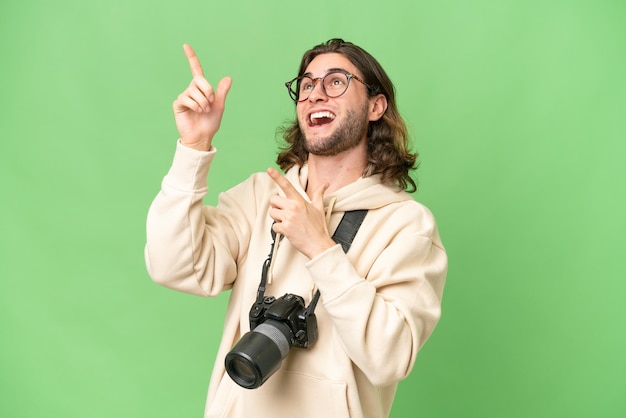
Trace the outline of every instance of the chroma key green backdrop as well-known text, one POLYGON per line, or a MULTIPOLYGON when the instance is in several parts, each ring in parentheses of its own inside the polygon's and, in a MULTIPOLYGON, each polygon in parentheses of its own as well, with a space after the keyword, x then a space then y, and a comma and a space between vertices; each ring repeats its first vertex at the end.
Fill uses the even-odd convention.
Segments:
POLYGON ((214 203, 218 193, 272 164, 277 150, 276 128, 294 115, 294 108, 282 83, 294 76, 303 51, 334 36, 353 41, 377 56, 397 86, 399 107, 410 127, 421 160, 415 197, 434 211, 451 260, 441 322, 420 354, 411 376, 401 383, 391 417, 520 417, 626 417, 626 220, 626 2, 619 0, 420 0, 295 2, 284 0, 251 1, 43 0, 3 0, 0 9, 0 414, 1 418, 200 417, 223 320, 226 296, 211 300, 173 292, 150 282, 143 263, 145 213, 169 166, 177 137, 170 105, 191 79, 181 44, 193 44, 212 83, 229 74, 234 80, 217 146, 220 151, 211 172, 208 203, 214 203))

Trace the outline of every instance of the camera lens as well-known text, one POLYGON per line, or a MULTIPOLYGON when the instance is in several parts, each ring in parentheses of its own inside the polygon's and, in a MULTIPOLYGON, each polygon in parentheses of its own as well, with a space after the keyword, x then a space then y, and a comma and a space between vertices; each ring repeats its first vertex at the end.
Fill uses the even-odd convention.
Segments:
POLYGON ((252 389, 259 387, 280 367, 281 362, 287 355, 291 346, 291 330, 287 325, 279 321, 267 320, 252 331, 245 334, 226 356, 225 361, 226 370, 232 379, 239 385, 245 388, 252 389))
POLYGON ((240 357, 232 356, 230 363, 230 374, 235 374, 242 383, 244 387, 253 386, 258 379, 258 372, 254 368, 252 364, 250 364, 248 359, 240 357))

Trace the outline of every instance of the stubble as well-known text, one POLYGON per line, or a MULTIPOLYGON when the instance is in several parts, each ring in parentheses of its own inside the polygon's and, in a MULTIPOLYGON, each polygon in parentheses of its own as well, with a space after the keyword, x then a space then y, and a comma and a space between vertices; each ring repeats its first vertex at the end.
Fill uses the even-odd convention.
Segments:
POLYGON ((358 111, 352 110, 348 110, 345 118, 328 137, 315 139, 305 138, 304 147, 308 153, 319 156, 334 156, 354 148, 359 144, 366 133, 369 125, 368 114, 368 103, 367 103, 358 111))

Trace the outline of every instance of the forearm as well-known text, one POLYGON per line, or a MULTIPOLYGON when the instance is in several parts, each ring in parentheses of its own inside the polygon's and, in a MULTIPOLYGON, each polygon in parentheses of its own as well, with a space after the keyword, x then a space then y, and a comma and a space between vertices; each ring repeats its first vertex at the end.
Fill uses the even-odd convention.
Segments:
POLYGON ((215 151, 207 152, 196 152, 178 143, 172 166, 163 180, 161 190, 150 207, 147 220, 147 240, 145 250, 146 263, 149 274, 155 282, 184 292, 205 296, 216 295, 234 279, 236 269, 230 253, 231 247, 215 228, 211 229, 207 220, 207 216, 211 210, 203 208, 202 200, 207 191, 206 177, 215 151))
POLYGON ((344 348, 351 359, 375 385, 386 385, 398 381, 407 376, 412 368, 419 349, 430 335, 440 316, 441 295, 447 262, 443 250, 432 247, 429 239, 423 238, 411 244, 420 245, 422 253, 427 252, 427 256, 407 258, 405 262, 398 263, 398 252, 393 250, 394 262, 387 258, 388 254, 382 254, 368 273, 367 279, 360 276, 340 247, 334 247, 310 262, 307 266, 321 293, 323 305, 329 314, 344 348))

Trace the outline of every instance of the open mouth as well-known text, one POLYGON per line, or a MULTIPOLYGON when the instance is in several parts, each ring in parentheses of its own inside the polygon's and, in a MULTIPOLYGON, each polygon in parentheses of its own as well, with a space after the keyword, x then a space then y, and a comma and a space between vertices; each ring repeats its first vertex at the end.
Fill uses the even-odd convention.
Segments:
POLYGON ((309 115, 309 126, 320 126, 325 125, 332 122, 336 116, 332 113, 328 111, 322 111, 318 112, 314 112, 309 115))

